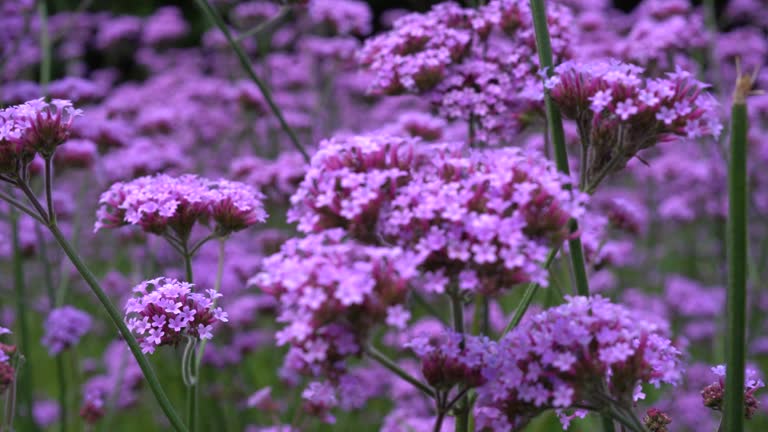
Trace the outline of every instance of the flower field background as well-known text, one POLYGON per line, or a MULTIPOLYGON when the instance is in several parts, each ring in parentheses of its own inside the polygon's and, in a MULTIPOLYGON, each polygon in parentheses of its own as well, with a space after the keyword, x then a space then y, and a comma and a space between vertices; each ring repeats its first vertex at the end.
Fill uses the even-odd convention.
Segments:
POLYGON ((630 4, 599 0, 471 0, 463 2, 367 2, 355 0, 223 0, 108 2, 82 0, 0 0, 0 432, 75 431, 435 431, 735 432, 768 430, 767 392, 761 392, 768 351, 768 269, 768 94, 768 14, 764 0, 644 0, 630 4))

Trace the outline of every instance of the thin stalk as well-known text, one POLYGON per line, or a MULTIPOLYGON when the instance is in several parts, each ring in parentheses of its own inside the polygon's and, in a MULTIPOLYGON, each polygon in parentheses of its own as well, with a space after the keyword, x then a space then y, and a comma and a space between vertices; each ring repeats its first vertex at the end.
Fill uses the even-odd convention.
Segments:
POLYGON ((40 76, 40 83, 43 95, 47 93, 47 86, 51 78, 51 55, 50 38, 48 28, 48 19, 47 0, 38 0, 38 12, 40 23, 40 47, 41 53, 40 76))
MULTIPOLYGON (((196 340, 190 338, 184 352, 182 360, 182 373, 187 390, 187 405, 186 409, 187 419, 187 426, 190 432, 195 432, 197 427, 198 382, 196 368, 197 364, 196 355, 196 340)), ((192 255, 189 251, 187 238, 182 243, 182 252, 185 269, 186 281, 193 284, 192 255)))
MULTIPOLYGON (((546 7, 543 0, 531 0, 530 2, 540 63, 549 76, 553 73, 553 58, 550 37, 547 25, 546 7)), ((555 151, 556 163, 558 170, 570 177, 563 125, 560 111, 549 94, 545 92, 545 105, 549 129, 551 133, 555 151)), ((583 256, 583 250, 580 238, 576 237, 569 240, 570 256, 576 281, 578 295, 589 295, 588 281, 586 275, 586 269, 583 256)), ((578 232, 578 222, 573 218, 570 222, 571 233, 578 232)), ((569 189, 572 185, 566 185, 569 189)))
POLYGON ((45 185, 46 205, 48 212, 48 218, 49 222, 56 222, 56 215, 54 206, 54 202, 52 194, 52 179, 53 173, 52 156, 44 158, 45 185))
MULTIPOLYGON (((456 410, 455 431, 458 432, 468 432, 469 414, 469 399, 468 399, 464 388, 460 388, 460 392, 463 393, 459 401, 459 405, 456 410)), ((463 302, 460 293, 456 292, 450 295, 454 331, 461 334, 465 333, 464 329, 463 302)), ((463 347, 463 341, 459 346, 463 347)))
MULTIPOLYGON (((52 266, 48 252, 46 243, 41 226, 35 224, 35 230, 43 268, 43 278, 45 285, 50 308, 56 307, 56 301, 53 277, 51 270, 52 266)), ((64 353, 59 353, 55 358, 57 374, 58 394, 59 411, 60 415, 59 422, 59 431, 64 432, 67 430, 68 421, 67 400, 67 391, 66 370, 63 357, 64 353)))
POLYGON ((174 429, 178 432, 187 432, 188 430, 174 409, 163 389, 150 363, 143 354, 139 345, 132 333, 127 327, 120 313, 100 286, 96 278, 67 240, 56 224, 51 224, 49 228, 54 237, 102 305, 128 346, 140 367, 145 378, 158 403, 174 429))
POLYGON ((616 431, 614 421, 610 417, 602 416, 601 418, 602 424, 602 428, 603 432, 614 432, 616 431))
POLYGON ((187 387, 187 425, 190 432, 195 432, 197 427, 198 385, 198 375, 196 370, 197 360, 196 361, 197 342, 195 338, 190 338, 185 348, 182 360, 182 374, 184 382, 187 387))
POLYGON ((27 314, 28 306, 25 300, 32 298, 25 285, 23 257, 21 253, 19 234, 18 214, 14 207, 10 207, 10 219, 12 242, 12 258, 13 282, 15 290, 16 310, 19 333, 21 341, 19 351, 26 355, 27 365, 18 375, 20 395, 25 405, 25 415, 21 417, 27 421, 30 430, 39 430, 32 415, 33 397, 32 392, 34 388, 31 357, 32 346, 27 314))
POLYGON ((37 221, 42 224, 46 223, 34 210, 29 208, 27 205, 13 197, 11 194, 1 191, 0 192, 0 199, 6 202, 17 209, 23 212, 37 221))
POLYGON ((295 132, 286 121, 281 110, 277 105, 272 97, 271 93, 265 84, 256 74, 251 63, 239 42, 234 39, 226 24, 222 18, 207 0, 195 0, 197 4, 207 16, 213 24, 219 28, 226 38, 228 42, 233 49, 248 77, 256 84, 270 108, 294 146, 301 154, 307 164, 311 158, 299 140, 295 132))
POLYGON ((365 353, 371 358, 398 376, 418 389, 431 398, 435 398, 435 393, 432 388, 417 379, 404 370, 391 359, 379 351, 370 343, 365 349, 365 353))
MULTIPOLYGON (((517 308, 512 318, 501 334, 501 338, 518 325, 528 308, 540 285, 534 282, 529 283, 517 308)), ((548 255, 544 264, 544 268, 549 268, 557 254, 559 248, 553 248, 548 255)))
POLYGON ((725 355, 727 368, 723 417, 725 431, 742 431, 744 427, 744 387, 746 344, 746 300, 748 250, 747 185, 747 111, 746 98, 750 91, 753 83, 753 76, 738 76, 734 95, 731 116, 731 151, 728 176, 729 204, 727 227, 727 245, 728 275, 726 351, 725 355))

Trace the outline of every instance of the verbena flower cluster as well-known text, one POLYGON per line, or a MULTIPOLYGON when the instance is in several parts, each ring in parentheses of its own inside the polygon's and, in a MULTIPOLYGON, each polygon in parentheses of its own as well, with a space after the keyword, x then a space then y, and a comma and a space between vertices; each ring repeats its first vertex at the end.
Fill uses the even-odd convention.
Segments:
POLYGON ((643 67, 620 62, 599 60, 591 62, 568 61, 556 66, 554 75, 546 81, 546 86, 565 116, 576 121, 583 146, 589 149, 589 157, 585 167, 590 177, 599 176, 602 171, 616 172, 640 151, 676 136, 694 139, 707 135, 718 137, 722 129, 717 108, 717 100, 705 91, 707 85, 695 79, 692 74, 678 68, 673 72, 668 73, 666 78, 649 78, 643 76, 643 67))
MULTIPOLYGON (((718 381, 711 384, 704 388, 701 392, 704 406, 713 410, 722 411, 724 402, 725 392, 725 381, 726 369, 724 365, 719 365, 711 368, 712 373, 717 377, 718 381)), ((744 386, 745 390, 744 397, 744 414, 747 419, 752 419, 760 404, 755 395, 758 390, 765 387, 765 384, 755 369, 747 368, 745 372, 745 379, 744 386)))
POLYGON ((421 370, 424 377, 431 386, 440 390, 448 390, 460 384, 467 388, 473 388, 485 384, 486 378, 483 374, 485 368, 489 367, 493 360, 495 345, 491 340, 486 337, 468 336, 451 331, 446 331, 441 334, 416 337, 404 345, 410 348, 421 360, 421 370))
POLYGON ((47 347, 49 354, 53 356, 59 354, 63 351, 77 345, 80 340, 92 328, 92 319, 89 314, 72 306, 63 306, 50 311, 45 323, 45 333, 42 339, 42 344, 47 347))
POLYGON ((125 225, 137 225, 147 232, 159 235, 171 230, 184 238, 196 223, 214 222, 214 230, 224 233, 241 230, 265 220, 266 216, 261 200, 264 196, 252 187, 242 183, 223 180, 213 181, 194 175, 185 175, 176 177, 161 175, 141 177, 127 183, 119 182, 114 184, 99 198, 100 206, 97 214, 96 231, 105 228, 115 228, 125 225))
POLYGON ((126 322, 130 330, 136 334, 144 353, 153 353, 157 347, 165 345, 176 346, 186 337, 204 340, 211 339, 214 323, 228 321, 228 314, 214 304, 221 295, 210 289, 203 293, 194 292, 192 284, 168 278, 162 277, 142 282, 133 288, 134 297, 130 298, 125 306, 126 322))
POLYGON ((479 426, 499 431, 520 428, 545 409, 577 407, 598 411, 605 409, 609 403, 630 404, 645 396, 641 386, 648 383, 658 386, 663 383, 676 384, 682 377, 681 353, 654 324, 645 321, 637 314, 600 296, 590 297, 566 297, 566 303, 530 317, 499 341, 497 362, 483 372, 488 384, 478 388, 477 420, 479 426))
MULTIPOLYGON (((424 14, 412 13, 395 20, 391 31, 367 40, 359 55, 359 62, 373 72, 374 77, 369 89, 373 93, 395 94, 406 93, 426 93, 442 117, 449 119, 460 119, 476 125, 479 140, 494 143, 509 138, 518 127, 516 119, 542 102, 541 83, 537 75, 539 69, 531 13, 528 2, 520 0, 494 0, 477 9, 465 8, 452 2, 440 3, 424 14)), ((550 31, 555 55, 558 59, 569 58, 568 44, 572 38, 570 30, 572 18, 569 10, 558 4, 548 4, 548 10, 550 31)))
POLYGON ((287 325, 276 334, 279 345, 290 344, 292 348, 290 356, 296 361, 295 369, 317 375, 322 373, 334 376, 345 371, 345 359, 361 353, 371 328, 390 319, 393 315, 400 314, 408 292, 410 278, 415 274, 414 262, 409 255, 397 249, 374 247, 343 240, 345 233, 342 229, 332 229, 300 239, 291 239, 283 245, 280 252, 267 258, 263 265, 264 270, 251 281, 262 290, 276 297, 280 304, 277 320, 287 325))

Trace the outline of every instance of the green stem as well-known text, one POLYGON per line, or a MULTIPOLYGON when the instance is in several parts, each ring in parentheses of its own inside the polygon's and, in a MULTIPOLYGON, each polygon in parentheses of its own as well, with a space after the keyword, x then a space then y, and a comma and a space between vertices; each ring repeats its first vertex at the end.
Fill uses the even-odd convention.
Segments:
POLYGON ((52 156, 50 157, 46 157, 44 160, 45 185, 46 205, 48 212, 48 218, 49 222, 55 223, 56 219, 56 215, 55 211, 54 202, 52 194, 52 179, 53 173, 52 156))
POLYGON ((38 0, 38 11, 40 23, 40 48, 41 52, 40 77, 40 83, 43 94, 47 94, 47 86, 51 78, 51 58, 50 39, 48 29, 48 17, 47 0, 38 0))
MULTIPOLYGON (((540 63, 542 68, 546 70, 550 76, 553 72, 553 58, 550 37, 547 25, 547 19, 545 5, 543 0, 531 0, 530 2, 540 63)), ((559 171, 570 177, 563 125, 560 111, 547 91, 545 95, 545 105, 547 116, 548 128, 551 132, 555 150, 556 164, 559 171)), ((577 237, 569 240, 570 256, 579 295, 589 295, 589 290, 583 254, 583 250, 580 238, 577 237)), ((573 218, 570 222, 571 233, 578 232, 578 222, 573 218)), ((566 185, 569 189, 572 185, 566 185)))
POLYGON ((744 426, 744 387, 746 344, 745 334, 746 322, 746 296, 748 249, 747 240, 748 230, 747 207, 747 113, 746 98, 752 86, 752 78, 748 76, 740 76, 737 81, 731 115, 731 151, 728 176, 729 204, 727 227, 728 288, 727 301, 726 363, 727 367, 723 418, 725 431, 742 431, 744 426))
POLYGON ((432 388, 417 379, 404 370, 391 359, 379 351, 370 343, 365 349, 365 353, 371 358, 415 387, 431 398, 435 398, 435 393, 432 388))
MULTIPOLYGON (((455 292, 450 295, 454 330, 458 333, 464 334, 463 301, 459 292, 455 292)), ((456 409, 455 432, 468 432, 469 414, 469 401, 465 393, 461 398, 456 409)), ((460 388, 460 391, 464 392, 465 388, 460 388)), ((460 346, 463 348, 463 341, 460 346)))
POLYGON ((139 365, 148 384, 163 411, 176 432, 184 432, 188 430, 174 409, 163 389, 150 363, 143 354, 139 345, 132 333, 127 327, 120 313, 100 286, 99 282, 74 249, 55 223, 48 227, 58 243, 100 302, 125 341, 139 365))
POLYGON ((606 416, 602 416, 601 418, 602 424, 602 428, 603 432, 615 432, 615 427, 614 422, 612 418, 606 416))
MULTIPOLYGON (((43 278, 45 285, 50 309, 57 307, 56 302, 53 276, 51 270, 53 267, 48 253, 46 241, 42 229, 40 225, 35 225, 35 230, 43 268, 43 278)), ((58 398, 60 417, 59 421, 60 431, 65 432, 67 429, 68 421, 67 417, 68 413, 67 408, 67 391, 66 370, 63 357, 64 353, 59 353, 55 358, 57 372, 58 390, 58 398)))
POLYGON ((39 430, 32 415, 33 397, 32 392, 34 388, 31 355, 32 349, 31 338, 27 313, 28 307, 26 300, 34 297, 26 290, 24 275, 24 265, 19 236, 19 216, 15 208, 11 205, 9 214, 10 219, 12 242, 12 258, 13 282, 15 289, 16 311, 21 343, 18 350, 26 355, 26 367, 19 374, 19 388, 20 398, 24 401, 25 411, 20 418, 25 420, 30 430, 39 430))
POLYGON ((68 424, 67 397, 67 391, 66 371, 64 363, 63 352, 56 355, 56 362, 58 385, 59 419, 59 430, 62 432, 66 432, 68 424))
POLYGON ((195 359, 197 348, 196 339, 190 338, 184 352, 182 360, 182 373, 187 389, 187 425, 190 432, 195 432, 197 425, 198 386, 198 375, 196 370, 197 360, 195 359))
MULTIPOLYGON (((512 318, 501 334, 501 338, 518 325, 531 303, 534 296, 540 285, 534 282, 529 283, 517 308, 516 309, 512 318)), ((559 248, 553 248, 548 255, 544 264, 544 268, 549 268, 557 254, 559 248)))
POLYGON ((219 28, 226 38, 233 49, 248 77, 256 84, 273 113, 278 120, 282 128, 286 133, 297 151, 299 151, 307 163, 310 161, 310 156, 300 142, 295 132, 286 121, 281 110, 277 105, 273 99, 271 93, 265 84, 256 74, 251 63, 239 42, 234 39, 226 24, 223 19, 207 0, 195 0, 198 5, 211 21, 215 25, 219 28))

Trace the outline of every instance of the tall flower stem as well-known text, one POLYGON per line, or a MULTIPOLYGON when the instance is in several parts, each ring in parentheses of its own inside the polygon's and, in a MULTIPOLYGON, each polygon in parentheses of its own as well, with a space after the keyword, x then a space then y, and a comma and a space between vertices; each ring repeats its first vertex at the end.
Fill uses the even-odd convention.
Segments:
POLYGON ((40 23, 40 48, 41 52, 40 75, 40 83, 43 93, 47 94, 47 86, 51 78, 51 59, 50 38, 48 28, 48 17, 47 0, 38 0, 38 12, 40 23))
POLYGON ((10 210, 10 219, 12 242, 12 260, 13 282, 15 290, 16 312, 21 342, 20 351, 26 355, 26 366, 19 372, 19 396, 24 402, 25 410, 24 415, 19 417, 27 422, 27 426, 32 430, 38 430, 32 415, 33 397, 32 392, 34 388, 31 355, 31 338, 27 313, 28 306, 25 300, 33 297, 26 290, 24 275, 24 265, 19 236, 19 214, 13 206, 9 206, 10 210))
POLYGON ((257 86, 262 94, 270 109, 278 120, 282 128, 288 136, 294 146, 302 155, 307 164, 310 159, 309 155, 300 142, 295 132, 290 126, 285 119, 280 108, 276 104, 269 90, 265 84, 256 74, 251 63, 239 42, 234 39, 229 29, 223 19, 220 15, 207 0, 195 0, 199 7, 206 15, 213 24, 217 26, 224 35, 228 42, 235 52, 241 65, 248 76, 257 86))
MULTIPOLYGON (((184 352, 182 360, 182 371, 184 382, 187 387, 187 425, 190 432, 195 432, 197 427, 198 386, 196 353, 197 345, 195 339, 190 338, 184 352)), ((188 241, 186 237, 182 242, 182 252, 185 269, 186 281, 193 284, 193 277, 192 260, 193 254, 189 252, 188 241)))
POLYGON ((731 144, 728 178, 729 206, 727 224, 727 251, 728 273, 726 350, 725 356, 727 367, 723 416, 724 431, 742 431, 744 412, 744 389, 746 342, 746 300, 748 249, 747 239, 748 231, 747 204, 747 109, 746 100, 753 84, 753 76, 739 74, 734 92, 731 116, 731 144))
MULTIPOLYGON (((52 270, 53 266, 51 262, 45 238, 42 229, 40 225, 36 225, 35 229, 39 250, 39 254, 41 258, 43 267, 43 276, 50 309, 57 307, 52 270)), ((59 419, 59 431, 64 432, 67 430, 68 422, 66 368, 64 362, 63 352, 55 356, 58 389, 59 419)))
MULTIPOLYGON (((458 290, 450 295, 451 301, 451 306, 454 330, 462 335, 465 333, 464 328, 463 303, 460 292, 458 290)), ((468 432, 469 414, 469 410, 470 410, 468 397, 464 394, 461 398, 456 409, 455 432, 468 432)), ((464 388, 459 390, 463 392, 464 388)), ((461 345, 463 347, 463 341, 461 345)))
MULTIPOLYGON (((543 0, 531 0, 530 2, 539 57, 540 65, 550 76, 553 72, 553 58, 550 37, 547 25, 547 19, 545 5, 543 0)), ((559 108, 555 105, 548 92, 545 92, 545 106, 547 117, 548 128, 551 134, 555 152, 555 159, 558 170, 570 177, 563 124, 559 108)), ((569 240, 570 256, 576 283, 578 295, 589 295, 589 289, 584 261, 582 244, 579 236, 569 240)), ((578 231, 578 222, 574 218, 569 223, 572 234, 578 231)), ((566 188, 571 188, 571 184, 567 184, 566 188)), ((584 170, 585 166, 580 168, 584 170)))

